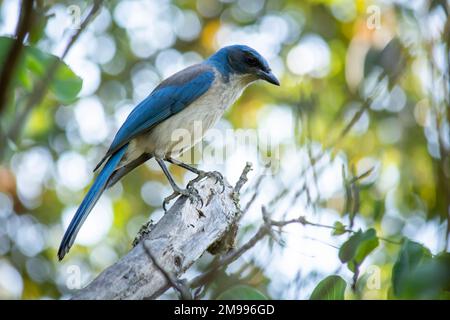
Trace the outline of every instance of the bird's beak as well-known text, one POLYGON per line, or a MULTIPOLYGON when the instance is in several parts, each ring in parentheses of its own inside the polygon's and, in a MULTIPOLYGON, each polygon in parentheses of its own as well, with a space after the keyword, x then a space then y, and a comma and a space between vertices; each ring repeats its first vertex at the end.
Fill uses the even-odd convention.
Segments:
POLYGON ((268 82, 275 85, 279 86, 280 84, 280 82, 279 81, 271 71, 264 71, 262 70, 258 72, 258 74, 259 78, 268 82))

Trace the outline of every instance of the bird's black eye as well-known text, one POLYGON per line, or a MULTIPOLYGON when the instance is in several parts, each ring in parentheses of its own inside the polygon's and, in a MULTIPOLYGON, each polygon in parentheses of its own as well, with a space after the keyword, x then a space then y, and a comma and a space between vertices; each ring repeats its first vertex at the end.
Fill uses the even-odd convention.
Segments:
POLYGON ((258 59, 253 56, 246 56, 245 59, 246 64, 250 66, 255 67, 259 66, 260 64, 258 60, 258 59))

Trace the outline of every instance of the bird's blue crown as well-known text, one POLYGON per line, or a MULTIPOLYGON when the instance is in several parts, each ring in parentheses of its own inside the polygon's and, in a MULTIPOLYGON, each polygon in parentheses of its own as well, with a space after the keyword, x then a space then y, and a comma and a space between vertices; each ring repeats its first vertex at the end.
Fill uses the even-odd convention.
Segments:
POLYGON ((245 45, 230 45, 219 50, 205 61, 205 63, 212 65, 223 75, 225 79, 229 78, 230 74, 254 74, 261 70, 269 72, 270 68, 266 60, 254 49, 245 45))

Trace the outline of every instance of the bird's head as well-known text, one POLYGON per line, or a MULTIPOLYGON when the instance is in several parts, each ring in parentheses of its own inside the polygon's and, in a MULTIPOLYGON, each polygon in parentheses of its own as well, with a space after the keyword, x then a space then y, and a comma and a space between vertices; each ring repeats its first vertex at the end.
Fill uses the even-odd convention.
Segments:
POLYGON ((221 71, 239 75, 247 77, 251 82, 259 79, 264 80, 272 84, 279 86, 280 84, 278 80, 272 72, 266 60, 254 49, 244 45, 231 45, 233 46, 228 46, 221 49, 209 58, 221 71))

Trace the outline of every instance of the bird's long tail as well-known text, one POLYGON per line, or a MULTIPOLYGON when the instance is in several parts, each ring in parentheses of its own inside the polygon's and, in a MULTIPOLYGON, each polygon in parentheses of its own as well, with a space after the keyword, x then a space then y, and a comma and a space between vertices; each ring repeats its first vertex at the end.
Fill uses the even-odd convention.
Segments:
POLYGON ((58 257, 61 261, 70 249, 76 237, 79 230, 90 212, 98 200, 105 189, 111 176, 125 153, 128 145, 125 145, 109 158, 105 165, 97 177, 83 200, 64 235, 58 251, 58 257))

